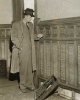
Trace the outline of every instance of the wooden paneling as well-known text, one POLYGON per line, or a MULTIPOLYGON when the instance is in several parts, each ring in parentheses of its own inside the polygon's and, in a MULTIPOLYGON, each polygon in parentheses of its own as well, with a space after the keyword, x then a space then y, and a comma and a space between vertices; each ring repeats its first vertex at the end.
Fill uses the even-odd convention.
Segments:
POLYGON ((0 60, 6 60, 7 62, 7 72, 9 72, 10 64, 10 52, 9 47, 10 33, 11 25, 6 24, 2 25, 4 24, 1 25, 0 23, 0 60))
POLYGON ((65 19, 42 21, 37 25, 37 34, 41 33, 42 35, 43 33, 44 37, 38 41, 38 45, 36 49, 38 49, 37 56, 38 56, 37 58, 39 62, 37 62, 38 68, 40 72, 38 75, 40 79, 44 79, 45 80, 52 75, 52 74, 56 76, 60 82, 61 86, 63 86, 72 89, 76 91, 80 91, 80 19, 79 17, 77 18, 71 18, 65 19))

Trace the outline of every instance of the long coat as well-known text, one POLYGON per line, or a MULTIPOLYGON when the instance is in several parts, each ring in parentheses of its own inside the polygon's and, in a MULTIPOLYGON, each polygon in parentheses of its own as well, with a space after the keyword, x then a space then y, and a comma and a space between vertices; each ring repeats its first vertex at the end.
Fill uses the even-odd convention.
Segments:
MULTIPOLYGON (((24 26, 22 21, 18 21, 18 22, 13 23, 11 31, 11 39, 14 45, 13 46, 12 59, 11 68, 11 72, 14 73, 19 72, 19 63, 20 65, 19 60, 19 56, 21 55, 18 55, 21 51, 23 43, 24 38, 23 33, 24 35, 24 27, 23 29, 24 26)), ((32 59, 32 65, 33 71, 36 70, 36 57, 35 48, 34 39, 34 35, 33 24, 31 23, 29 23, 29 29, 31 41, 31 50, 32 48, 31 52, 32 51, 31 55, 32 59)), ((25 55, 27 56, 26 53, 25 55)), ((25 60, 25 57, 24 58, 25 60)))

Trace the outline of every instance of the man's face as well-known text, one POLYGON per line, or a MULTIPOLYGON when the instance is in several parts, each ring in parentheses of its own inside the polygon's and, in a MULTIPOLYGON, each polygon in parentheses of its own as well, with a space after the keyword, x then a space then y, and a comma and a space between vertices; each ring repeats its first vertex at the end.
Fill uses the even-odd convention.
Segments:
POLYGON ((31 22, 32 18, 30 15, 25 15, 25 17, 24 17, 26 22, 31 22))

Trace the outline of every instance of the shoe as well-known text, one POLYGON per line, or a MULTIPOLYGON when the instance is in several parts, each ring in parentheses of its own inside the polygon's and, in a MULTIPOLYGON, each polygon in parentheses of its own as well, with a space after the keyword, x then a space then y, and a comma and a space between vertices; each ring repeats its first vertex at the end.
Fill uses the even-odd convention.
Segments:
POLYGON ((33 91, 36 89, 33 87, 27 87, 28 90, 33 91))
POLYGON ((27 89, 21 89, 20 88, 21 92, 26 93, 27 93, 27 89))
POLYGON ((20 92, 27 93, 27 89, 21 89, 19 85, 19 89, 22 91, 20 92))

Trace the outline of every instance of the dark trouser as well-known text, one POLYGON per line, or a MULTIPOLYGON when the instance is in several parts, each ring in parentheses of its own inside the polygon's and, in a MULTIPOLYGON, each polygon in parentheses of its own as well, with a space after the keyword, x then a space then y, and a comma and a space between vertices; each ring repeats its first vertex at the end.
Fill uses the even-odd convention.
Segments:
POLYGON ((20 82, 19 73, 19 72, 15 73, 9 73, 9 80, 11 81, 18 80, 18 84, 20 82))

